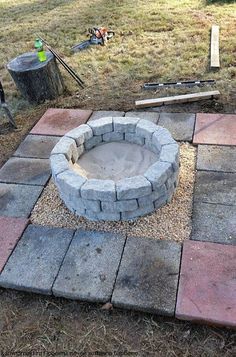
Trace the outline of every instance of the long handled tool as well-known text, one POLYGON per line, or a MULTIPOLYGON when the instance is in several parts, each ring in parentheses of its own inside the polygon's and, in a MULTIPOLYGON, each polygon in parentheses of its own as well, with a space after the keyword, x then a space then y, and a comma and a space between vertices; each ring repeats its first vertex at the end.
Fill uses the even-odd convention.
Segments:
POLYGON ((47 48, 56 58, 66 70, 79 85, 83 88, 84 88, 84 83, 81 79, 72 68, 68 65, 66 63, 56 51, 41 37, 37 35, 38 38, 44 43, 47 48))
POLYGON ((11 123, 14 128, 17 129, 17 126, 13 117, 10 111, 6 102, 5 101, 5 95, 1 81, 0 82, 0 108, 2 107, 4 111, 5 111, 10 123, 11 123))

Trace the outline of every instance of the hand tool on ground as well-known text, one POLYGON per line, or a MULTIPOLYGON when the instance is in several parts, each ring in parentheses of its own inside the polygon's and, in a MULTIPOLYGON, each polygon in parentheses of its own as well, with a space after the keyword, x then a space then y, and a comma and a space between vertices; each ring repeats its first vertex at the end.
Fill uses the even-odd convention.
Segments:
POLYGON ((104 46, 108 40, 112 38, 115 34, 114 31, 110 30, 106 29, 108 28, 102 27, 98 28, 94 27, 95 28, 90 28, 88 31, 88 35, 90 36, 89 40, 82 41, 81 43, 77 44, 70 49, 74 52, 77 52, 83 50, 87 48, 91 45, 100 45, 104 46))
POLYGON ((148 90, 151 89, 159 89, 167 87, 179 87, 184 86, 188 87, 197 86, 201 86, 209 84, 215 84, 215 80, 197 80, 195 81, 183 81, 175 82, 157 83, 145 83, 143 86, 143 88, 148 90))
POLYGON ((0 82, 0 108, 4 108, 3 109, 5 112, 7 116, 9 121, 14 128, 17 129, 17 126, 13 117, 10 111, 6 102, 5 101, 5 95, 1 81, 0 82))

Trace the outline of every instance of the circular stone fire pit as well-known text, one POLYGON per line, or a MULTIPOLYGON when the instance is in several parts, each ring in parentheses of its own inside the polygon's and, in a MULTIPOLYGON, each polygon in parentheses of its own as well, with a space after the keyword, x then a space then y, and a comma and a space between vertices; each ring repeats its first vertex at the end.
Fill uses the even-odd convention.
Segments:
POLYGON ((74 213, 92 220, 106 220, 113 221, 134 219, 149 213, 170 202, 177 185, 179 169, 179 147, 167 129, 156 125, 146 120, 130 117, 107 117, 89 122, 70 131, 57 143, 52 152, 50 158, 53 178, 59 191, 60 196, 70 210, 74 213))

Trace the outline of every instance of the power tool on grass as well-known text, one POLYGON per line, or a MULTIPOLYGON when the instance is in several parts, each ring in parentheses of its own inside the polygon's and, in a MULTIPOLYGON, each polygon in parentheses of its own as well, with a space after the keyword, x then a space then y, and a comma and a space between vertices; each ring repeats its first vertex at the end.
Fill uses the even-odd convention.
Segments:
POLYGON ((82 41, 81 43, 77 44, 70 49, 74 52, 77 52, 83 50, 87 48, 91 45, 101 45, 103 46, 107 44, 105 43, 115 35, 114 31, 108 30, 108 29, 104 27, 97 28, 93 27, 95 28, 90 28, 88 31, 88 36, 90 36, 89 40, 82 41))

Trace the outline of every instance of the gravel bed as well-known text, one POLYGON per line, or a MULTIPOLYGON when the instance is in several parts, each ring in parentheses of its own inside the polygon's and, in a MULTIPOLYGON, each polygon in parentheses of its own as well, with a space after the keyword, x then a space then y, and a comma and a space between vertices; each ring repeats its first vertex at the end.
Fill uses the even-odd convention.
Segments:
POLYGON ((196 149, 188 143, 182 143, 180 147, 180 178, 177 190, 170 204, 167 205, 153 213, 140 218, 135 221, 123 222, 93 222, 81 217, 77 217, 68 210, 59 196, 55 185, 51 179, 35 206, 30 217, 33 224, 46 225, 71 228, 75 229, 78 228, 93 230, 118 232, 125 233, 129 236, 141 236, 151 238, 173 240, 181 242, 185 239, 188 239, 191 231, 191 222, 192 208, 193 190, 195 174, 196 149))

